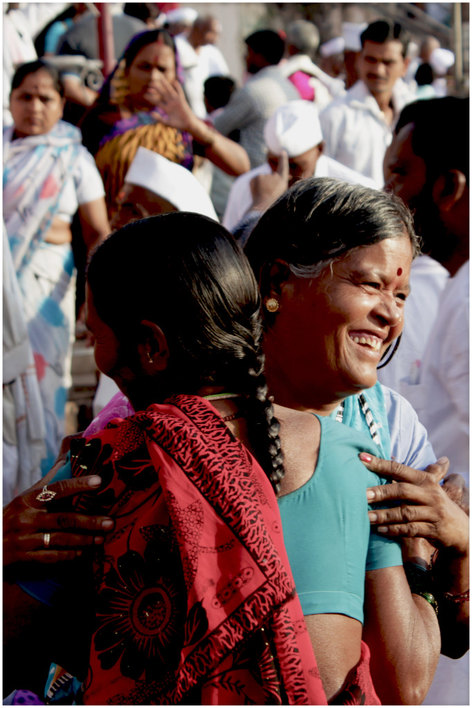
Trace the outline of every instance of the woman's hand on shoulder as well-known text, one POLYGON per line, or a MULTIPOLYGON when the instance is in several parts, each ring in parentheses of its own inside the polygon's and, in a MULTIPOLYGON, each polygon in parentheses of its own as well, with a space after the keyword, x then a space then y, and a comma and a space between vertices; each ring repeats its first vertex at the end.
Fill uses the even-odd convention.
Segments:
POLYGON ((458 485, 454 475, 449 477, 442 487, 439 483, 448 472, 449 462, 446 458, 441 458, 423 470, 417 470, 394 461, 384 460, 362 452, 360 458, 370 470, 382 476, 390 478, 394 481, 388 484, 369 488, 366 493, 370 504, 399 503, 387 509, 377 508, 369 512, 370 521, 379 533, 394 537, 421 537, 427 539, 436 547, 453 550, 458 554, 468 554, 468 517, 464 509, 463 499, 465 495, 464 485, 458 485), (461 505, 455 502, 460 499, 461 505))
POLYGON ((101 478, 95 475, 57 481, 44 488, 45 479, 16 497, 3 508, 3 566, 10 566, 15 563, 33 562, 38 563, 54 563, 58 561, 73 560, 82 555, 83 550, 94 545, 103 543, 104 535, 114 527, 113 519, 102 516, 90 516, 70 511, 61 511, 58 502, 69 499, 79 494, 96 491, 101 486, 101 478), (54 495, 49 501, 41 501, 47 494, 40 495, 46 490, 54 495))

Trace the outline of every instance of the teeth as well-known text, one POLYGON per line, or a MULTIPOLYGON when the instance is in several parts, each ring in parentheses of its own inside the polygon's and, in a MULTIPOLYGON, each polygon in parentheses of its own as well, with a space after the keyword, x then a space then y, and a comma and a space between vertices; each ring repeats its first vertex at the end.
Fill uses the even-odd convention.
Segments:
POLYGON ((378 339, 363 336, 359 337, 356 336, 352 338, 355 343, 367 345, 376 351, 379 351, 381 343, 378 339))

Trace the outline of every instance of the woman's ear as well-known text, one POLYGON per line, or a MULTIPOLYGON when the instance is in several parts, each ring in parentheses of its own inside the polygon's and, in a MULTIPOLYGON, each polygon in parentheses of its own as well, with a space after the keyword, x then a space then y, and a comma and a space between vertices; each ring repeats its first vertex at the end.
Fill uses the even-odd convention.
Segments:
POLYGON ((261 273, 260 287, 262 298, 263 312, 267 318, 269 312, 272 316, 280 310, 283 298, 289 296, 293 284, 289 282, 291 274, 289 265, 281 259, 277 259, 276 261, 264 267, 261 273))
POLYGON ((467 184, 466 176, 460 170, 454 169, 449 169, 446 173, 439 176, 434 183, 432 193, 433 198, 439 209, 445 211, 450 211, 454 206, 463 196, 465 192, 467 184))
POLYGON ((267 298, 280 298, 282 293, 282 289, 284 285, 290 277, 291 272, 288 264, 284 260, 278 259, 272 263, 269 263, 264 266, 261 272, 260 285, 260 289, 263 300, 267 298))
POLYGON ((150 375, 156 372, 163 371, 167 369, 170 353, 166 337, 162 329, 156 323, 146 320, 141 320, 142 335, 141 340, 138 345, 138 351, 143 371, 150 375))

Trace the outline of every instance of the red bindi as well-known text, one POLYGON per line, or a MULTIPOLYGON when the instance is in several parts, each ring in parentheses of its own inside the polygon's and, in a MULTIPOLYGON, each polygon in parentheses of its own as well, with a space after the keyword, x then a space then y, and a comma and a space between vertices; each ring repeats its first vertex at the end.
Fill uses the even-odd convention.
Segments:
POLYGON ((400 276, 401 275, 403 271, 402 268, 398 268, 397 272, 397 276, 400 276))

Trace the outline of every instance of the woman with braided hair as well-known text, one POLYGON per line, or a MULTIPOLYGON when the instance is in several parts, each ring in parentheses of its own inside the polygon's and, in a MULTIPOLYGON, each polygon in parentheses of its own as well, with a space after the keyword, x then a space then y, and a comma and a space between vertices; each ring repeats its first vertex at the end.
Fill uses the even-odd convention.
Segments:
MULTIPOLYGON (((81 663, 68 656, 62 667, 80 678, 81 700, 87 703, 324 703, 327 699, 336 704, 379 704, 369 669, 369 649, 361 634, 366 572, 394 579, 395 608, 402 606, 413 619, 417 646, 428 643, 424 668, 420 657, 418 671, 431 672, 440 649, 437 619, 430 605, 419 620, 411 609, 412 597, 402 569, 399 543, 370 532, 365 489, 382 483, 360 460, 358 454, 379 455, 375 441, 327 417, 272 404, 265 381, 260 301, 255 279, 241 250, 222 227, 206 217, 180 212, 132 222, 108 238, 93 255, 88 270, 88 325, 95 337, 95 357, 98 368, 113 378, 129 401, 120 420, 115 415, 124 402, 115 398, 82 438, 71 446, 70 460, 58 476, 99 476, 103 482, 97 494, 80 496, 72 507, 76 515, 113 519, 114 524, 93 556, 94 594, 90 652, 81 663), (297 587, 305 621, 294 592, 287 560, 298 569, 297 587), (286 559, 274 490, 278 496, 285 541, 291 553, 286 559), (308 625, 312 646, 306 646, 308 625), (301 568, 300 553, 308 560, 301 568)), ((62 493, 58 480, 40 493, 30 492, 29 506, 40 506, 46 535, 34 528, 22 535, 24 546, 36 543, 37 555, 81 548, 72 534, 59 533, 53 525, 55 499, 38 504, 50 492, 62 493)), ((372 582, 366 593, 366 605, 380 608, 378 622, 366 616, 366 628, 378 630, 377 641, 396 662, 395 671, 405 671, 397 642, 405 626, 390 608, 389 587, 376 594, 372 582)), ((58 669, 47 700, 58 700, 66 677, 58 669)), ((19 579, 17 588, 46 601, 31 584, 19 579)), ((402 256, 411 260, 410 240, 402 256)), ((61 661, 61 652, 55 647, 55 661, 61 661)), ((275 304, 264 300, 267 311, 275 304)))
MULTIPOLYGON (((22 676, 27 654, 33 648, 56 661, 46 702, 64 702, 64 692, 71 685, 79 701, 91 704, 208 704, 263 703, 318 704, 327 702, 286 557, 275 493, 284 477, 277 421, 264 379, 259 293, 253 273, 239 246, 217 221, 181 211, 134 221, 113 234, 93 254, 88 268, 87 323, 94 336, 96 365, 115 380, 134 408, 126 419, 115 419, 99 432, 72 441, 68 461, 47 487, 34 489, 15 500, 3 513, 10 587, 5 596, 13 626, 6 627, 6 655, 11 663, 10 638, 21 648, 22 676), (22 644, 19 623, 21 600, 29 618, 40 617, 48 605, 47 632, 39 632, 32 621, 22 644), (46 563, 77 555, 75 561, 55 565, 60 577, 39 582, 46 563), (105 536, 83 522, 92 517, 114 521, 105 536), (86 480, 95 485, 94 494, 82 494, 86 480), (66 623, 64 645, 54 634, 66 623), (16 575, 19 560, 29 572, 16 575)), ((300 458, 290 430, 304 431, 312 443, 304 454, 308 465, 316 464, 319 424, 311 415, 278 408, 289 455, 300 458)))

